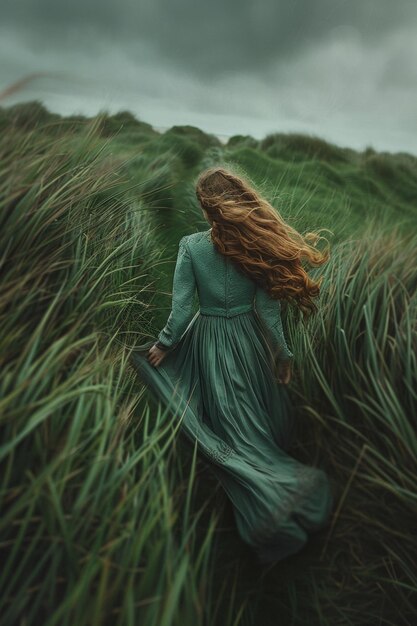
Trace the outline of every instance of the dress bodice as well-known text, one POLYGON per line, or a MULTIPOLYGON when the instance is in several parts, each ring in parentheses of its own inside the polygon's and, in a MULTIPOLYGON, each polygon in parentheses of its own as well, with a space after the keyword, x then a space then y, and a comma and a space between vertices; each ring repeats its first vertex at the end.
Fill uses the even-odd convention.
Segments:
POLYGON ((201 313, 223 315, 227 317, 253 309, 256 287, 255 283, 241 272, 230 259, 217 251, 211 237, 211 230, 191 234, 187 241, 193 267, 201 313))
POLYGON ((173 280, 172 299, 172 308, 166 324, 158 335, 156 345, 163 349, 175 348, 195 316, 194 303, 196 293, 198 294, 199 308, 197 314, 221 316, 229 318, 239 314, 253 312, 258 318, 268 344, 277 360, 292 359, 294 355, 289 349, 284 336, 281 318, 281 301, 271 298, 267 291, 240 271, 231 260, 217 251, 211 238, 210 229, 183 236, 180 241, 173 280))

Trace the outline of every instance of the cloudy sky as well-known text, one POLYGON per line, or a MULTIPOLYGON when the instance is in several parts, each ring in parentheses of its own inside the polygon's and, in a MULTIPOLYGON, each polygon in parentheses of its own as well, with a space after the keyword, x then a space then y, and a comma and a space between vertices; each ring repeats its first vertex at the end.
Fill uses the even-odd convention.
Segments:
POLYGON ((103 109, 111 113, 127 109, 156 128, 164 129, 176 124, 191 124, 226 139, 233 134, 249 134, 258 139, 272 132, 301 132, 319 136, 340 145, 361 149, 371 146, 378 150, 417 152, 417 0, 140 0, 2 0, 0 10, 0 91, 30 74, 36 74, 20 91, 0 102, 4 107, 19 101, 41 99, 50 110, 63 114, 78 113, 92 115, 103 109))

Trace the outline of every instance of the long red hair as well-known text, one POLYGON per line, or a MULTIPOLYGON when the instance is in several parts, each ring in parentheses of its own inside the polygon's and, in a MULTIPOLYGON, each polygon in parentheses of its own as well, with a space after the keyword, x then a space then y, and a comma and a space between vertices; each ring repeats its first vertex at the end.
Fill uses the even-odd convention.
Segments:
POLYGON ((316 232, 309 232, 303 235, 287 223, 280 214, 255 188, 247 176, 236 173, 230 168, 215 166, 202 170, 197 179, 196 186, 196 194, 202 208, 206 211, 212 227, 211 236, 217 251, 230 258, 240 271, 264 287, 272 298, 285 300, 301 309, 305 317, 317 312, 318 308, 312 299, 319 296, 322 277, 314 281, 302 266, 302 260, 306 260, 311 266, 320 266, 327 262, 330 256, 329 247, 323 253, 314 247, 319 239, 324 239, 316 232))

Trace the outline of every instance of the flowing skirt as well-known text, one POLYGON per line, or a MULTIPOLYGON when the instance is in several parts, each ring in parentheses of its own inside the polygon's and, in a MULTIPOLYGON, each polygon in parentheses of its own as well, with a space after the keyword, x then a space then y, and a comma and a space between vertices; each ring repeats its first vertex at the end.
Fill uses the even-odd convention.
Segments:
POLYGON ((328 524, 334 501, 333 492, 327 475, 323 469, 303 464, 287 453, 293 440, 295 429, 288 392, 285 386, 276 382, 274 367, 261 325, 255 313, 251 311, 228 317, 198 313, 193 319, 179 343, 168 354, 158 367, 153 367, 145 357, 154 340, 136 348, 132 354, 132 362, 141 378, 164 404, 181 416, 181 430, 193 443, 197 439, 198 449, 209 462, 232 503, 237 529, 243 541, 252 547, 261 563, 277 561, 300 550, 308 540, 308 534, 322 528, 328 524))

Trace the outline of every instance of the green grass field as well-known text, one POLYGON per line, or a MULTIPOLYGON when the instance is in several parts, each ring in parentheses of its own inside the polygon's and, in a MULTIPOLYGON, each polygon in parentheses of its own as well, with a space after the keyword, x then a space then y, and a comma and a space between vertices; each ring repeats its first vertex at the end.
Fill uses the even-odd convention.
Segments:
POLYGON ((158 626, 295 626, 307 624, 329 626, 412 625, 417 616, 417 491, 417 156, 340 148, 315 137, 278 133, 259 140, 235 135, 226 144, 194 127, 173 127, 162 135, 127 112, 63 118, 49 112, 37 101, 0 109, 1 294, 0 299, 1 416, 0 625, 85 626, 89 625, 158 626), (196 199, 193 180, 202 168, 215 164, 240 166, 291 225, 303 232, 325 227, 332 251, 330 263, 310 274, 324 277, 318 315, 305 324, 294 310, 285 309, 285 331, 296 361, 289 390, 296 408, 297 442, 292 454, 307 464, 318 464, 327 470, 337 492, 337 505, 330 527, 315 536, 301 552, 267 569, 258 567, 236 533, 231 505, 205 463, 179 433, 179 415, 169 414, 144 388, 128 361, 132 347, 156 335, 169 316, 171 284, 178 242, 182 235, 208 228, 196 199))

